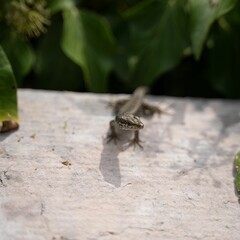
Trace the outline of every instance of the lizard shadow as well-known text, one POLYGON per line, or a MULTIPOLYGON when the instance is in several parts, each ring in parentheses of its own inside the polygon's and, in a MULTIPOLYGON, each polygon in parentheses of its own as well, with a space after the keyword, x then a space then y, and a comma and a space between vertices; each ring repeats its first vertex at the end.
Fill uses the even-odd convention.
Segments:
POLYGON ((112 185, 113 185, 117 188, 121 186, 121 174, 119 162, 119 158, 118 157, 119 153, 125 150, 124 147, 125 143, 128 141, 127 138, 130 135, 125 133, 120 135, 121 139, 122 140, 118 141, 116 145, 113 142, 107 143, 106 139, 103 139, 103 149, 101 153, 101 157, 99 167, 99 169, 105 181, 112 185))

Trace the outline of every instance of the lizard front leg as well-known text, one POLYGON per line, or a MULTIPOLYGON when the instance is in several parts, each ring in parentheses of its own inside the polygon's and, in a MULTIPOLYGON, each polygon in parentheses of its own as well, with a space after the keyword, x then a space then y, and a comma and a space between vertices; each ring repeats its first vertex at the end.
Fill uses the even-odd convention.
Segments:
POLYGON ((117 140, 119 140, 119 138, 116 131, 116 122, 117 121, 113 120, 109 122, 110 126, 110 133, 107 137, 107 143, 111 142, 113 140, 116 145, 117 141, 117 140))
POLYGON ((130 146, 134 145, 134 149, 137 144, 141 149, 143 149, 142 145, 139 143, 142 142, 139 137, 139 131, 138 130, 134 132, 134 138, 129 141, 129 146, 130 146))

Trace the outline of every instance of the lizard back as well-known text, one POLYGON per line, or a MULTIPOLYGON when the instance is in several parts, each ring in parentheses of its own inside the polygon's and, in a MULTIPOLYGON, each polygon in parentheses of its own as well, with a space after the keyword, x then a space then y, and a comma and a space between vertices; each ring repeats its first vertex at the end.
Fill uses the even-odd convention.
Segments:
POLYGON ((130 98, 121 108, 118 113, 118 115, 121 115, 127 112, 133 114, 134 114, 138 111, 142 104, 143 100, 144 97, 148 90, 148 88, 146 87, 138 87, 134 92, 130 98))

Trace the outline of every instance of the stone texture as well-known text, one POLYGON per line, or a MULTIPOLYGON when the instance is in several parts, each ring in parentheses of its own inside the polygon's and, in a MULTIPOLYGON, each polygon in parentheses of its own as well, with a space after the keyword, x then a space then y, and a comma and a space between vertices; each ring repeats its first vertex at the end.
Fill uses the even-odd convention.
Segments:
POLYGON ((44 239, 66 240, 99 239, 109 240, 162 239, 167 240, 184 239, 225 239, 238 240, 240 235, 240 207, 234 192, 234 179, 232 173, 234 156, 240 148, 240 101, 205 100, 201 99, 184 99, 147 96, 148 101, 163 108, 171 104, 167 110, 169 114, 164 114, 143 120, 145 127, 139 135, 143 141, 144 150, 125 147, 130 135, 122 135, 119 145, 107 144, 104 139, 107 133, 109 122, 113 117, 110 109, 106 107, 108 101, 124 98, 124 95, 104 95, 26 90, 19 90, 20 129, 14 132, 0 135, 0 232, 1 240, 17 239, 21 240, 44 239))

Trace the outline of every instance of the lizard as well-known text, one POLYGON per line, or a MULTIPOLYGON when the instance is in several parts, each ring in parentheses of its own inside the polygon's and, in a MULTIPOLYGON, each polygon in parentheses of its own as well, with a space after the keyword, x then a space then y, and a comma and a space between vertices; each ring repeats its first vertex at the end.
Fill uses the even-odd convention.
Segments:
POLYGON ((144 129, 144 124, 140 121, 139 115, 150 116, 156 113, 160 114, 162 111, 158 107, 149 105, 143 101, 144 97, 148 90, 147 87, 142 86, 137 88, 129 99, 125 100, 120 100, 109 105, 115 109, 116 115, 115 119, 110 121, 110 133, 107 137, 107 141, 108 143, 113 140, 115 144, 119 138, 117 133, 116 128, 129 131, 134 131, 134 138, 130 142, 129 146, 136 145, 136 144, 141 148, 143 148, 140 143, 141 141, 139 137, 139 130, 144 129))

